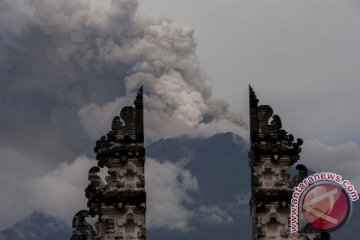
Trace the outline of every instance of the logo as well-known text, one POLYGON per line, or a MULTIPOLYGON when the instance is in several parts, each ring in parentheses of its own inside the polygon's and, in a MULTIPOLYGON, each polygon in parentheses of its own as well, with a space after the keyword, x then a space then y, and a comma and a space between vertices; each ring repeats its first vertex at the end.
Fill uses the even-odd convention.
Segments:
POLYGON ((317 173, 306 178, 296 187, 294 189, 291 202, 291 208, 290 231, 293 233, 300 231, 308 225, 320 230, 329 232, 337 230, 344 225, 351 216, 352 206, 352 201, 355 201, 359 199, 358 193, 348 180, 342 180, 342 176, 334 173, 323 172, 321 173, 317 173))
POLYGON ((315 228, 320 229, 326 231, 331 231, 335 230, 339 228, 346 222, 350 215, 351 211, 351 203, 349 198, 347 194, 344 189, 331 183, 319 183, 311 187, 305 192, 301 202, 303 216, 309 224, 315 228))

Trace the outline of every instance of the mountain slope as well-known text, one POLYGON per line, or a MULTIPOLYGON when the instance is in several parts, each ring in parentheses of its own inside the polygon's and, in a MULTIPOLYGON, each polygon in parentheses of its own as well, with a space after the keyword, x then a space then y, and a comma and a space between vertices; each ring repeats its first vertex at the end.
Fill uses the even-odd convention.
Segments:
POLYGON ((154 158, 161 161, 183 162, 184 168, 188 170, 197 178, 199 185, 199 191, 191 194, 191 198, 195 199, 194 204, 190 204, 186 207, 191 210, 197 216, 190 221, 191 229, 186 232, 177 232, 160 229, 149 229, 147 233, 149 239, 170 239, 175 240, 186 239, 191 240, 204 239, 208 240, 227 239, 225 240, 238 239, 240 235, 242 239, 250 239, 251 233, 251 222, 248 201, 250 190, 250 170, 247 157, 248 151, 248 145, 242 138, 229 133, 215 135, 208 139, 201 140, 197 139, 181 138, 155 143, 147 148, 147 156, 154 158))
POLYGON ((29 216, 23 220, 17 223, 11 227, 0 232, 0 240, 50 240, 59 240, 70 239, 71 231, 65 224, 51 217, 46 216, 40 213, 34 213, 29 216))

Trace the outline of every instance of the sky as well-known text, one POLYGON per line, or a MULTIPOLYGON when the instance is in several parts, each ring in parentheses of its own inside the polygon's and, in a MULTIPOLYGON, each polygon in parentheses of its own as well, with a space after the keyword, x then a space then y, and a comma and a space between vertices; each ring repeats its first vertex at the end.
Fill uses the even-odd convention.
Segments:
MULTIPOLYGON (((147 145, 159 139, 184 135, 207 137, 216 133, 230 131, 247 138, 248 114, 248 85, 252 84, 262 104, 269 104, 282 119, 284 129, 305 140, 302 161, 313 169, 335 171, 350 179, 356 186, 360 186, 360 178, 355 170, 360 168, 360 114, 359 110, 360 64, 360 7, 357 1, 344 1, 328 0, 308 1, 200 0, 196 1, 134 0, 115 0, 111 6, 109 1, 67 0, 0 0, 0 79, 2 90, 0 94, 0 156, 3 166, 0 171, 1 190, 0 229, 8 226, 35 210, 39 210, 68 222, 72 215, 85 201, 82 195, 87 173, 82 170, 94 165, 92 149, 95 141, 109 130, 111 121, 124 104, 129 104, 140 85, 145 86, 145 132, 147 145)), ((171 208, 161 214, 162 219, 177 219, 179 226, 168 226, 169 220, 152 226, 174 229, 186 228, 189 215, 183 205, 186 200, 186 192, 197 189, 196 179, 180 166, 157 162, 149 159, 148 183, 156 189, 163 187, 150 176, 161 175, 164 182, 174 185, 174 193, 179 191, 184 198, 174 199, 172 192, 161 200, 171 202, 171 208), (176 178, 181 175, 187 176, 189 184, 179 184, 176 178)))

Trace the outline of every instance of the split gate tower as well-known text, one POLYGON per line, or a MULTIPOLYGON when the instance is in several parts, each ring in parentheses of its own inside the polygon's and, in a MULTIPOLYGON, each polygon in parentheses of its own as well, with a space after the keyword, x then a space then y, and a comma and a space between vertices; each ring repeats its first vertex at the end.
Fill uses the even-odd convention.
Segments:
POLYGON ((252 240, 267 240, 271 239, 282 240, 302 239, 307 240, 325 240, 330 239, 329 234, 312 228, 308 225, 302 232, 294 234, 290 233, 290 215, 291 199, 294 187, 305 178, 307 177, 307 168, 303 165, 297 165, 296 169, 299 173, 290 179, 289 167, 295 164, 299 159, 299 155, 303 141, 300 138, 295 141, 293 135, 287 133, 282 127, 281 118, 277 115, 273 115, 273 111, 271 107, 267 105, 258 105, 259 101, 251 87, 249 87, 250 121, 250 137, 251 143, 249 155, 251 174, 251 184, 252 190, 251 194, 250 209, 252 218, 253 232, 252 240))
POLYGON ((90 183, 85 190, 85 194, 88 201, 87 205, 88 209, 80 211, 74 216, 73 223, 74 230, 71 240, 145 240, 145 222, 146 200, 144 170, 145 155, 143 123, 143 89, 141 88, 138 93, 133 106, 127 106, 122 109, 119 116, 116 116, 113 120, 110 132, 97 141, 94 149, 99 166, 90 168, 88 178, 90 183), (98 174, 103 167, 107 167, 108 172, 104 183, 98 174), (95 226, 96 230, 87 222, 85 218, 98 216, 95 226))

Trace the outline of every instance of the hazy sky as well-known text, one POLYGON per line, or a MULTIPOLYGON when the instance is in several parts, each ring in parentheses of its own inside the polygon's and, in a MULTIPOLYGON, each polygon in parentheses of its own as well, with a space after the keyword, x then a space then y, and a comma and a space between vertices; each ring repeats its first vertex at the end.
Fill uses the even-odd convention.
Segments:
MULTIPOLYGON (((305 140, 303 162, 315 170, 331 170, 343 174, 359 186, 360 180, 357 171, 360 167, 360 113, 359 109, 360 71, 360 7, 357 1, 320 0, 316 1, 257 0, 183 0, 179 1, 159 0, 116 0, 110 10, 108 1, 97 0, 90 9, 88 0, 0 0, 0 80, 2 88, 0 99, 0 158, 3 164, 0 172, 1 190, 0 229, 36 210, 40 210, 69 222, 72 212, 85 204, 83 193, 88 167, 95 163, 91 152, 95 140, 108 131, 112 118, 133 95, 142 83, 146 88, 146 136, 148 143, 163 137, 176 137, 184 134, 205 137, 220 132, 232 131, 246 137, 244 122, 248 122, 248 85, 252 84, 262 104, 270 104, 283 120, 283 127, 289 132, 305 140)), ((198 188, 191 174, 178 166, 166 165, 150 160, 149 168, 156 176, 157 171, 174 172, 176 176, 167 180, 184 192, 198 188), (187 175, 193 184, 183 187, 177 183, 177 175, 187 175)), ((161 214, 178 214, 179 220, 186 227, 187 215, 181 200, 172 201, 174 209, 161 214)), ((152 185, 156 192, 162 185, 152 185)))

